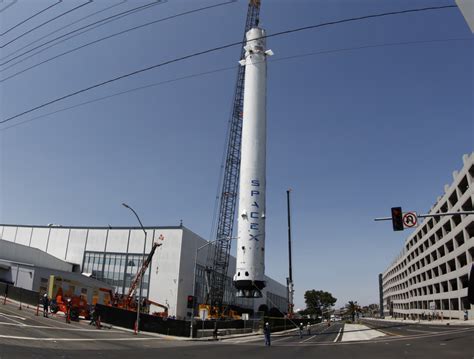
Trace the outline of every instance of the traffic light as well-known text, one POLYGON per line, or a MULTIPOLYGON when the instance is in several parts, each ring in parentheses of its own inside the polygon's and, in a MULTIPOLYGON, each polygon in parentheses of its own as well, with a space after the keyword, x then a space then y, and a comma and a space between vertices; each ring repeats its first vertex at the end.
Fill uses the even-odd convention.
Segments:
POLYGON ((402 214, 402 208, 400 207, 392 207, 391 210, 392 222, 394 231, 402 231, 404 228, 402 214))
POLYGON ((194 307, 194 297, 192 295, 188 295, 187 300, 187 308, 191 309, 192 308, 194 307))

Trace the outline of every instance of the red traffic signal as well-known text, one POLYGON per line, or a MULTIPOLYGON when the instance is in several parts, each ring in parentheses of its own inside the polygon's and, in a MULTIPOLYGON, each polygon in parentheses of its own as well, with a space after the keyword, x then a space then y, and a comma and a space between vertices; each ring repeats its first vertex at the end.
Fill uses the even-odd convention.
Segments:
POLYGON ((187 308, 193 308, 194 306, 194 297, 192 295, 188 295, 187 300, 187 308))
POLYGON ((401 231, 404 229, 403 220, 402 208, 400 207, 392 207, 391 209, 392 223, 394 232, 395 231, 401 231))

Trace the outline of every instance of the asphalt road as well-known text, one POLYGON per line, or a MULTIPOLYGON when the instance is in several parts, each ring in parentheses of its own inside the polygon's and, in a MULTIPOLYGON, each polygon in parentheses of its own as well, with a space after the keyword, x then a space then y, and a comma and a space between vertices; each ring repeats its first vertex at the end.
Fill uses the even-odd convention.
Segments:
POLYGON ((422 358, 432 359, 441 358, 474 358, 474 328, 392 324, 381 322, 366 322, 373 327, 379 326, 391 335, 363 342, 340 342, 340 333, 343 323, 333 323, 329 328, 324 325, 313 326, 310 336, 305 332, 303 338, 299 337, 298 332, 272 335, 272 347, 264 347, 263 336, 229 339, 216 342, 201 342, 181 340, 172 340, 144 334, 135 335, 127 331, 112 329, 99 330, 91 327, 85 322, 66 324, 62 315, 51 318, 36 317, 33 310, 18 310, 16 305, 0 305, 0 359, 21 358, 47 359, 52 358, 161 358, 223 358, 227 359, 268 358, 276 359, 281 358, 376 358, 422 358))
POLYGON ((392 337, 409 337, 413 339, 419 336, 423 337, 426 336, 441 335, 449 333, 463 332, 470 329, 466 326, 444 325, 437 324, 431 325, 427 324, 405 323, 387 322, 375 320, 362 320, 361 323, 378 330, 392 337))

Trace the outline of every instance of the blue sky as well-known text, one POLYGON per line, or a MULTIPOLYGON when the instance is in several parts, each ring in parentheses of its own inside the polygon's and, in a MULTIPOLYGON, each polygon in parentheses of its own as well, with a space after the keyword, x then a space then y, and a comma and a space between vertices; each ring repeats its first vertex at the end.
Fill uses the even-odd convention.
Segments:
MULTIPOLYGON (((268 120, 266 273, 284 283, 287 271, 286 189, 292 187, 293 257, 297 307, 304 307, 303 291, 311 288, 331 291, 341 307, 351 299, 367 305, 378 300, 378 274, 384 270, 401 249, 408 232, 392 232, 390 222, 373 222, 374 217, 388 216, 392 205, 425 213, 443 192, 443 185, 452 183, 452 171, 462 168, 462 155, 474 150, 473 73, 473 36, 458 9, 451 9, 381 18, 332 26, 268 39, 268 46, 276 53, 268 67, 268 120), (456 40, 377 47, 286 59, 282 57, 325 51, 394 43, 446 39, 456 40)), ((0 126, 0 223, 83 225, 136 225, 134 217, 119 204, 124 201, 136 208, 145 225, 184 225, 205 238, 209 236, 237 68, 169 83, 50 115, 13 127, 6 127, 79 103, 140 86, 237 65, 240 49, 235 47, 134 76, 60 102, 0 126)), ((197 51, 242 40, 247 1, 240 1, 202 12, 170 20, 119 36, 54 60, 0 84, 0 116, 1 120, 57 97, 125 73, 197 51)), ((455 1, 324 0, 304 1, 262 0, 261 24, 270 34, 287 29, 357 16, 428 6, 452 5, 455 1)), ((171 0, 68 40, 0 73, 0 79, 64 51, 127 28, 192 9, 219 3, 219 0, 171 0)), ((0 50, 2 57, 54 30, 120 1, 102 1, 87 5, 25 36, 0 50)), ((54 1, 21 0, 0 14, 1 33, 54 1)), ((2 37, 1 44, 63 11, 84 2, 66 1, 2 37)), ((130 1, 64 30, 59 34, 115 13, 152 1, 130 1)))

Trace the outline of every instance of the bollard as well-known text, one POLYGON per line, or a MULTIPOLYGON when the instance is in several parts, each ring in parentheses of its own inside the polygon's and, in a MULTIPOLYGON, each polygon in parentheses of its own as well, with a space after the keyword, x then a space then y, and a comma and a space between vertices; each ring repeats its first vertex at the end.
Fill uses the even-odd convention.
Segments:
POLYGON ((134 335, 137 335, 138 329, 137 325, 137 321, 135 321, 134 326, 134 335))
POLYGON ((101 321, 100 316, 98 316, 96 321, 96 325, 97 329, 101 329, 101 321))
POLYGON ((36 310, 36 316, 39 316, 39 305, 38 303, 36 310))

